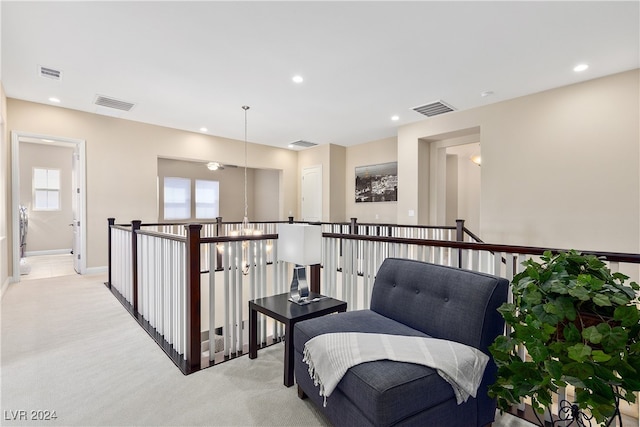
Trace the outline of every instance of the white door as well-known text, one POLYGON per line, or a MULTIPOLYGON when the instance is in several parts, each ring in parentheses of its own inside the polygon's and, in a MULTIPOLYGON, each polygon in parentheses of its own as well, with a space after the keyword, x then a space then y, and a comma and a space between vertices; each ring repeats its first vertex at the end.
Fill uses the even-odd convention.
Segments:
POLYGON ((82 256, 80 243, 81 239, 80 232, 81 234, 80 220, 81 196, 80 191, 81 191, 78 178, 79 174, 79 148, 76 144, 72 157, 72 223, 69 225, 73 227, 73 239, 72 244, 74 269, 77 273, 81 273, 82 269, 80 265, 80 261, 82 256))
POLYGON ((322 169, 321 165, 311 167, 302 169, 302 190, 301 194, 302 198, 302 221, 319 222, 322 218, 322 169))

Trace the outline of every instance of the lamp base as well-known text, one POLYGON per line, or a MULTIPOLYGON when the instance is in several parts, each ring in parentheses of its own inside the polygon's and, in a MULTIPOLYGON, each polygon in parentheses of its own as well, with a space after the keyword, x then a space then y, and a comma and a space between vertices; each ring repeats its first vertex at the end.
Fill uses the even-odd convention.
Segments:
POLYGON ((289 301, 301 305, 307 304, 313 301, 309 299, 309 288, 307 283, 306 274, 306 270, 305 266, 296 265, 293 272, 293 277, 290 288, 290 294, 289 301))

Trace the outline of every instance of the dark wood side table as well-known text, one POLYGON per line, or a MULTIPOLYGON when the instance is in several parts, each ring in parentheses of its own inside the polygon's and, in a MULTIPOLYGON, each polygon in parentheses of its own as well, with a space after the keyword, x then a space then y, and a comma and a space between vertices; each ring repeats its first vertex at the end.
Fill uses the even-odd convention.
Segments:
POLYGON ((310 292, 309 298, 321 298, 321 300, 304 305, 299 305, 288 301, 289 293, 281 294, 249 301, 249 359, 257 359, 257 312, 262 313, 284 324, 285 328, 284 384, 287 388, 294 384, 294 362, 293 327, 297 322, 337 312, 345 312, 347 308, 346 302, 323 296, 316 293, 310 292))

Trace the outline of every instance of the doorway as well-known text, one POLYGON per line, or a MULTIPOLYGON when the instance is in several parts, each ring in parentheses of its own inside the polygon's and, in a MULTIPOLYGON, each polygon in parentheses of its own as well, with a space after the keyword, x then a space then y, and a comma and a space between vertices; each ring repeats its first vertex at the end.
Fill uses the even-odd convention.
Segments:
POLYGON ((471 158, 480 154, 480 128, 471 128, 443 134, 432 136, 425 140, 429 145, 429 188, 428 192, 429 206, 429 223, 439 225, 455 225, 455 219, 464 219, 466 227, 476 233, 480 231, 481 169, 471 158))
MULTIPOLYGON (((86 211, 85 178, 86 163, 85 154, 85 141, 76 139, 14 131, 11 135, 12 141, 12 201, 11 205, 12 217, 12 238, 13 272, 12 281, 16 282, 20 281, 21 273, 21 258, 25 255, 25 251, 21 249, 21 243, 25 243, 22 234, 25 222, 25 208, 21 208, 21 191, 34 192, 34 200, 38 191, 39 203, 45 204, 43 210, 49 209, 56 210, 55 191, 55 184, 59 178, 56 168, 33 168, 33 171, 23 171, 21 167, 21 157, 28 154, 26 149, 21 150, 22 143, 28 143, 34 147, 39 147, 43 149, 57 147, 70 156, 69 162, 70 172, 70 186, 60 187, 59 193, 67 192, 68 200, 71 205, 69 216, 61 227, 72 227, 69 252, 72 254, 71 263, 75 272, 83 275, 86 270, 86 211), (32 190, 33 184, 26 187, 24 173, 35 175, 37 172, 39 181, 44 181, 42 192, 38 189, 32 190), (41 201, 48 198, 54 201, 49 205, 41 201)), ((48 254, 46 250, 38 254, 49 255, 56 255, 55 250, 48 254)))

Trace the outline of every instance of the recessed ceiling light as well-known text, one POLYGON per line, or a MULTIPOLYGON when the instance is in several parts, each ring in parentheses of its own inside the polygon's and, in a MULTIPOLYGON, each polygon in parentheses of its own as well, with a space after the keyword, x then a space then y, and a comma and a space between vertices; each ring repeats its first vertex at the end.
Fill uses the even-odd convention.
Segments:
POLYGON ((578 64, 572 69, 576 72, 581 72, 586 70, 590 67, 586 64, 578 64))
POLYGON ((61 102, 60 99, 54 97, 50 97, 49 100, 50 102, 59 103, 61 102))
POLYGON ((302 83, 304 81, 303 77, 299 75, 295 75, 292 79, 293 82, 296 83, 302 83))
POLYGON ((481 93, 481 97, 487 97, 492 95, 495 93, 492 91, 485 91, 481 93))
POLYGON ((201 127, 200 130, 202 132, 207 132, 208 129, 205 127, 201 127))
POLYGON ((399 116, 397 115, 395 115, 391 117, 392 122, 393 121, 397 121, 399 120, 399 116))

